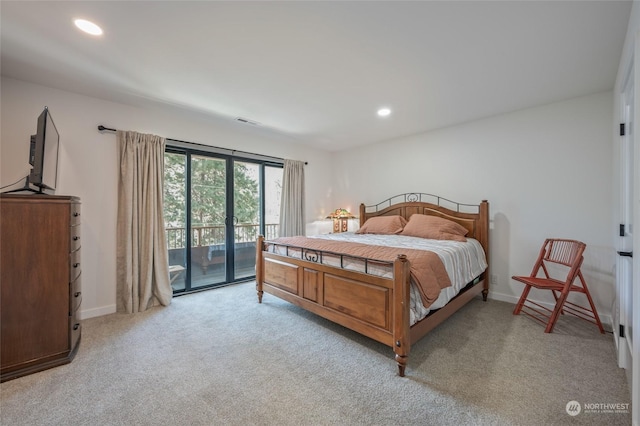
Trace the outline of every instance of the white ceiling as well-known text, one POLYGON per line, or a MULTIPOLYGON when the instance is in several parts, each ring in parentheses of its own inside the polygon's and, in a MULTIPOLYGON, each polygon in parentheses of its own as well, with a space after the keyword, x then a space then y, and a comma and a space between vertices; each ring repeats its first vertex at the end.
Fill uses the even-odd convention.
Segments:
POLYGON ((153 101, 232 120, 240 117, 257 122, 265 131, 280 133, 306 144, 333 151, 422 132, 506 112, 613 89, 631 8, 630 1, 466 1, 335 1, 331 2, 159 1, 1 1, 0 6, 0 60, 2 75, 118 102, 140 105, 153 101), (104 29, 104 35, 97 38, 80 33, 72 24, 79 17, 94 21, 104 29), (376 110, 383 105, 392 109, 392 115, 384 119, 376 117, 376 110))

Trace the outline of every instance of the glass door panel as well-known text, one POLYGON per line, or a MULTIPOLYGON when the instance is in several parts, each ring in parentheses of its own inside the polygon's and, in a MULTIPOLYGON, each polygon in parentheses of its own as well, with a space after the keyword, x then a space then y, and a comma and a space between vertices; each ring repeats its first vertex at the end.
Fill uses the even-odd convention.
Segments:
POLYGON ((264 198, 265 216, 264 221, 265 225, 263 234, 266 239, 273 239, 279 237, 279 221, 282 189, 283 167, 277 167, 265 166, 264 191, 264 198))
POLYGON ((190 205, 191 217, 191 288, 195 289, 216 284, 227 282, 226 263, 227 256, 226 235, 226 213, 227 207, 226 196, 227 168, 225 159, 195 155, 191 155, 191 200, 190 205))
POLYGON ((257 238, 260 233, 261 218, 260 201, 260 165, 253 163, 234 161, 234 198, 233 221, 234 243, 234 280, 255 276, 255 265, 256 243, 257 238))
POLYGON ((186 224, 186 155, 179 153, 165 153, 164 217, 167 242, 170 278, 173 291, 184 291, 186 287, 187 243, 186 224))

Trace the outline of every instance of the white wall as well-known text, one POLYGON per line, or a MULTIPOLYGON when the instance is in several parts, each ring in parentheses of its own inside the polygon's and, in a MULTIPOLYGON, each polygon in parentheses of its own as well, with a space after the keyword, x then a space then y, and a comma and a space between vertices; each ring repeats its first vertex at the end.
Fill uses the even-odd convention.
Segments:
POLYGON ((415 191, 438 194, 457 201, 472 203, 487 198, 491 204, 491 273, 497 276, 497 284, 491 287, 490 297, 514 302, 522 288, 509 277, 529 272, 543 239, 551 236, 581 239, 588 244, 584 269, 599 310, 605 318, 609 316, 613 297, 612 182, 611 133, 613 94, 608 92, 494 117, 428 133, 336 153, 315 150, 262 131, 169 108, 145 108, 123 105, 9 79, 3 78, 1 106, 2 120, 0 185, 7 185, 27 175, 28 136, 35 132, 35 119, 44 105, 49 106, 61 135, 60 179, 57 193, 81 196, 83 205, 83 301, 81 312, 83 318, 109 313, 115 310, 116 148, 114 134, 97 132, 98 124, 263 154, 309 161, 306 171, 307 202, 307 223, 324 218, 329 211, 341 206, 357 213, 360 201, 371 205, 398 193, 415 191))
MULTIPOLYGON (((491 275, 497 275, 497 284, 490 288, 490 297, 515 303, 523 287, 509 278, 513 275, 529 275, 543 240, 548 237, 570 238, 584 241, 587 245, 583 270, 601 316, 609 319, 614 288, 613 276, 614 252, 612 245, 612 135, 611 133, 613 92, 605 92, 572 100, 506 114, 435 131, 334 154, 334 177, 333 181, 334 205, 356 207, 359 203, 374 204, 396 194, 408 192, 427 192, 465 203, 476 203, 484 199, 489 200, 491 217, 490 252, 491 275)), ((551 301, 550 297, 539 300, 551 301)))
POLYGON ((115 248, 117 196, 117 155, 115 134, 97 132, 97 125, 102 124, 108 127, 158 134, 166 137, 284 158, 309 161, 305 171, 307 193, 306 198, 307 218, 309 223, 319 216, 317 212, 330 210, 333 206, 325 189, 331 175, 330 154, 294 143, 283 136, 271 134, 266 130, 249 127, 236 122, 189 114, 180 109, 153 107, 144 108, 124 105, 57 90, 12 79, 1 78, 0 186, 8 185, 26 176, 29 170, 28 163, 29 136, 35 132, 36 119, 44 106, 48 106, 60 134, 59 180, 56 194, 80 196, 82 203, 82 286, 83 298, 80 317, 86 318, 115 312, 116 278, 115 248))

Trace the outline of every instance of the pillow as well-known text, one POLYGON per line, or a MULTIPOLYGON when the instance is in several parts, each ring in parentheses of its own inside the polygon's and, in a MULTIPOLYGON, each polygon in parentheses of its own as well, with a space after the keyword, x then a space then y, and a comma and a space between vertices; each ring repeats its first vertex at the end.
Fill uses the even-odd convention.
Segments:
POLYGON ((402 216, 396 215, 390 216, 378 216, 369 218, 356 232, 356 234, 398 234, 402 232, 403 228, 407 222, 402 216))
POLYGON ((403 235, 432 239, 443 240, 450 240, 463 242, 467 241, 465 236, 469 231, 461 225, 450 220, 439 217, 420 214, 413 214, 401 233, 403 235))

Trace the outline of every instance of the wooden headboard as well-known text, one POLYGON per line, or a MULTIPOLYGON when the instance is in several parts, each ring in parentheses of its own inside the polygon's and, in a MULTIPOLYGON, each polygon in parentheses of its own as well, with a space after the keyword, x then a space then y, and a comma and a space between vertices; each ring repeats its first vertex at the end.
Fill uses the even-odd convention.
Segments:
POLYGON ((368 219, 376 216, 399 215, 408 220, 412 214, 420 214, 436 216, 451 220, 465 227, 469 232, 466 236, 478 240, 483 247, 488 259, 489 249, 489 204, 487 200, 483 200, 480 204, 465 204, 452 201, 436 195, 421 193, 407 193, 392 197, 378 204, 366 206, 365 204, 360 204, 360 227, 368 219))

